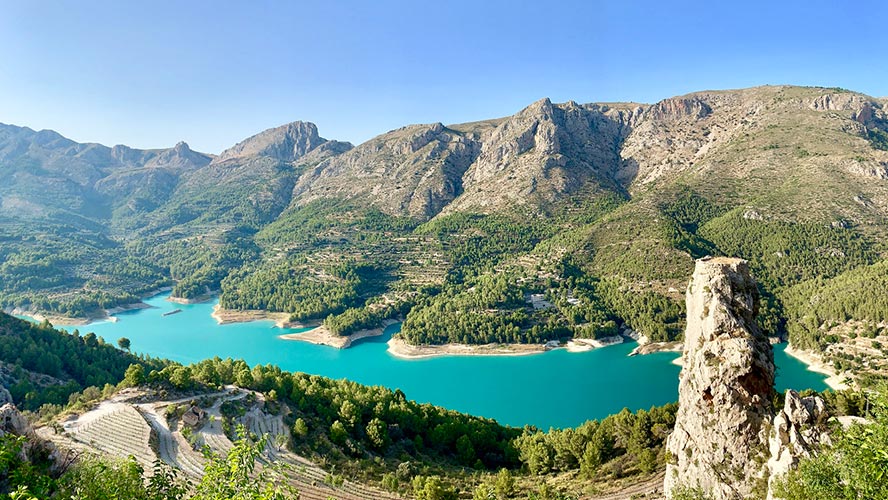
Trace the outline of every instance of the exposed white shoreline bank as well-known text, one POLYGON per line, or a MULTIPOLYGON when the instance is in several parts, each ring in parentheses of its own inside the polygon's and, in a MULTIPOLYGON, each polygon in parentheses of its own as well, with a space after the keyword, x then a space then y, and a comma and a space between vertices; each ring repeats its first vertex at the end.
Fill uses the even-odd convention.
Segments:
POLYGON ((494 344, 478 345, 456 344, 430 345, 414 346, 398 338, 392 338, 388 343, 388 352, 396 357, 404 359, 420 359, 444 356, 516 356, 542 353, 551 350, 540 344, 494 344))
MULTIPOLYGON (((151 306, 140 300, 139 302, 125 304, 111 308, 101 310, 99 315, 84 317, 72 317, 48 313, 44 313, 18 308, 7 308, 4 312, 14 315, 27 317, 39 322, 47 320, 55 326, 86 326, 93 323, 103 322, 107 321, 114 322, 118 321, 115 314, 122 312, 131 310, 151 308, 151 306)), ((141 299, 143 300, 165 292, 170 291, 173 287, 162 287, 147 292, 141 295, 141 299)))
POLYGON ((289 313, 272 312, 261 310, 230 310, 222 308, 220 304, 216 304, 213 308, 211 316, 220 325, 235 323, 239 323, 257 321, 274 321, 277 328, 306 328, 318 326, 320 322, 307 323, 291 322, 289 313))
POLYGON ((380 328, 360 330, 347 336, 343 336, 337 335, 329 331, 325 326, 321 325, 311 330, 305 332, 279 335, 281 339, 307 342, 318 345, 325 345, 342 349, 348 348, 356 341, 364 338, 377 337, 383 335, 385 328, 398 322, 391 320, 386 320, 380 328))
POLYGON ((795 348, 789 343, 784 352, 788 355, 793 357, 806 364, 808 370, 826 375, 825 383, 834 390, 842 390, 850 388, 846 381, 847 377, 837 373, 834 367, 830 364, 824 361, 821 355, 813 352, 795 348))
POLYGON ((595 339, 575 338, 568 341, 567 342, 565 347, 568 352, 586 352, 595 349, 624 343, 625 341, 624 337, 620 335, 613 335, 615 336, 604 337, 600 339, 595 339))

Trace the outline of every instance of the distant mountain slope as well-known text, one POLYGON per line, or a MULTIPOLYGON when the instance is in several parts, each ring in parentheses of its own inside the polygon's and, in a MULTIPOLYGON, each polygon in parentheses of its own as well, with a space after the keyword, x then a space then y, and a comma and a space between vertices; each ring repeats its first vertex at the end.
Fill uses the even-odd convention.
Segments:
POLYGON ((164 176, 174 177, 182 172, 207 165, 212 160, 209 156, 191 151, 184 142, 166 150, 138 150, 122 146, 111 148, 97 144, 80 144, 65 138, 55 132, 45 130, 36 132, 28 128, 0 124, 0 174, 7 180, 0 189, 0 212, 18 217, 52 217, 54 212, 65 212, 97 219, 110 219, 109 209, 117 204, 145 202, 155 204, 163 201, 163 191, 150 190, 140 197, 138 192, 146 189, 145 184, 157 183, 164 176))
POLYGON ((299 180, 294 191, 294 200, 300 206, 317 199, 330 198, 353 200, 371 204, 393 215, 404 215, 425 219, 435 215, 462 192, 462 176, 478 154, 481 144, 473 134, 464 134, 437 123, 432 125, 415 125, 396 130, 375 138, 346 153, 329 159, 308 170, 299 180))
POLYGON ((222 152, 219 156, 197 168, 184 173, 165 204, 146 216, 152 222, 146 227, 150 230, 162 230, 178 226, 223 223, 231 225, 255 225, 270 222, 289 204, 293 187, 303 167, 298 167, 296 163, 303 160, 316 162, 350 149, 351 144, 328 140, 319 136, 315 125, 307 122, 294 122, 261 132, 222 152))
POLYGON ((754 203, 776 216, 782 214, 869 225, 873 215, 886 198, 885 184, 878 181, 888 178, 888 144, 879 140, 888 124, 879 101, 849 91, 790 87, 759 87, 737 91, 703 92, 664 101, 650 108, 623 144, 622 156, 638 165, 629 187, 634 196, 670 183, 682 182, 725 203, 754 203), (862 199, 881 200, 870 205, 853 199, 857 194, 862 199))

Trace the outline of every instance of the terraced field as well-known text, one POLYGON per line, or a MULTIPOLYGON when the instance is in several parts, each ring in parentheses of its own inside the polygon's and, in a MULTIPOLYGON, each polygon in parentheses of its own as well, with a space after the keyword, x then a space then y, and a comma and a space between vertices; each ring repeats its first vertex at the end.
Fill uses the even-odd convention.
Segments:
POLYGON ((254 407, 238 420, 253 433, 259 435, 267 435, 268 439, 264 453, 263 464, 267 465, 274 464, 282 466, 288 482, 299 491, 301 500, 327 500, 331 498, 342 500, 393 500, 401 498, 390 493, 346 480, 339 486, 335 487, 325 483, 328 472, 304 458, 289 451, 285 448, 278 449, 275 443, 275 436, 282 435, 290 436, 281 416, 268 414, 260 410, 258 406, 254 407))
MULTIPOLYGON (((195 398, 189 398, 133 404, 118 399, 105 402, 93 410, 64 422, 64 432, 58 432, 49 426, 39 429, 40 435, 52 441, 61 448, 126 458, 132 456, 149 472, 157 458, 192 478, 202 477, 206 460, 200 452, 194 450, 182 434, 182 420, 168 421, 165 416, 169 405, 187 404, 195 398)), ((326 484, 329 473, 303 457, 275 445, 275 436, 283 435, 289 437, 289 431, 280 415, 271 415, 262 411, 262 395, 254 394, 259 402, 251 407, 238 421, 256 435, 268 435, 268 443, 257 467, 257 473, 273 465, 283 471, 281 479, 295 488, 301 500, 395 500, 400 497, 364 485, 345 480, 339 487, 326 484)), ((221 407, 224 402, 242 400, 251 393, 234 388, 229 388, 224 391, 204 396, 216 399, 207 410, 207 419, 200 428, 195 430, 199 440, 217 453, 224 454, 234 445, 222 429, 221 407)))
POLYGON ((157 457, 150 445, 151 428, 143 417, 133 406, 123 404, 117 409, 100 417, 89 423, 78 427, 72 435, 73 440, 89 446, 107 454, 120 457, 134 457, 143 467, 150 468, 157 457))

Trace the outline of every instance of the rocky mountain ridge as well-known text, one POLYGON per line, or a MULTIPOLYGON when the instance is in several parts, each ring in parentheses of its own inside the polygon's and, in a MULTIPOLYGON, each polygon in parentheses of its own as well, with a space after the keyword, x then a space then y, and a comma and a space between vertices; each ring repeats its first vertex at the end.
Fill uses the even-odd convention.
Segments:
MULTIPOLYGON (((783 87, 759 87, 734 91, 701 92, 665 99, 655 104, 553 104, 548 98, 537 101, 513 116, 490 122, 482 129, 465 132, 442 124, 412 125, 378 136, 354 148, 348 143, 323 139, 313 123, 297 121, 263 131, 214 156, 191 151, 184 142, 166 150, 137 150, 126 147, 75 143, 51 131, 35 132, 27 128, 3 126, 0 135, 0 158, 8 174, 11 165, 37 165, 61 181, 94 190, 116 200, 132 195, 141 183, 171 184, 170 178, 219 177, 205 167, 233 162, 242 165, 261 157, 305 167, 287 201, 299 205, 326 198, 361 199, 389 213, 427 219, 442 213, 466 211, 495 211, 525 204, 537 209, 577 192, 612 191, 628 197, 639 194, 650 186, 681 177, 707 177, 713 169, 734 178, 751 174, 760 152, 725 173, 723 163, 728 143, 766 128, 777 128, 782 114, 827 113, 846 134, 864 138, 888 128, 882 101, 851 92, 783 87)), ((888 154, 877 150, 837 161, 841 168, 857 176, 888 178, 888 154)), ((20 168, 13 172, 22 177, 29 173, 20 168)))
MULTIPOLYGON (((741 189, 740 182, 750 176, 769 178, 784 175, 769 170, 786 147, 791 154, 784 161, 819 177, 836 175, 836 167, 845 172, 867 192, 874 188, 865 178, 883 178, 888 170, 888 156, 873 139, 888 129, 880 100, 838 89, 807 89, 775 86, 728 91, 707 91, 666 99, 655 104, 555 104, 545 98, 472 134, 455 134, 459 126, 417 125, 382 134, 342 157, 325 161, 300 180, 293 200, 298 204, 325 197, 360 199, 389 213, 424 218, 459 212, 493 212, 524 206, 536 211, 573 194, 609 192, 631 198, 676 182, 706 185, 716 177, 719 188, 741 189), (840 152, 825 145, 840 139, 852 152, 840 152), (816 141, 825 151, 811 151, 794 143, 816 141), (765 135, 787 141, 758 144, 765 135)), ((886 199, 881 189, 877 197, 886 199)))

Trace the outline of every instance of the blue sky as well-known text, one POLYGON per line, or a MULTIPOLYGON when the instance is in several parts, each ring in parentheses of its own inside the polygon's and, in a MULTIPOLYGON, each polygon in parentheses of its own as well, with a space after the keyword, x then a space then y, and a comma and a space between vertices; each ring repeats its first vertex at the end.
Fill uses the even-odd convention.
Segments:
POLYGON ((323 136, 357 143, 406 123, 460 122, 509 115, 543 96, 558 101, 652 101, 692 91, 782 83, 846 87, 880 97, 888 93, 888 8, 880 2, 703 2, 456 0, 441 2, 371 0, 359 1, 82 1, 0 0, 0 122, 55 130, 75 140, 146 147, 167 147, 182 139, 198 150, 215 153, 262 129, 299 119, 316 122, 323 136))

